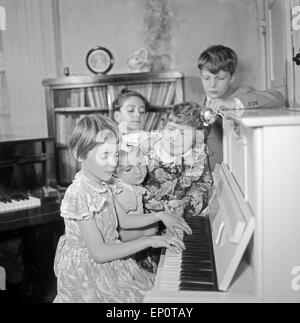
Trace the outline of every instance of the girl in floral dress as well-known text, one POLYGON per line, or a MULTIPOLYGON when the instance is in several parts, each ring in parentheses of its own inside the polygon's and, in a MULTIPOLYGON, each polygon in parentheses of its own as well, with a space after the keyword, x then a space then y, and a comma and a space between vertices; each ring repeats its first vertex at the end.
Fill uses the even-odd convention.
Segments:
POLYGON ((65 235, 61 237, 57 249, 54 267, 57 278, 57 296, 54 301, 62 303, 101 302, 141 302, 146 291, 153 287, 153 276, 140 268, 136 262, 129 256, 149 247, 159 248, 166 247, 175 252, 184 249, 182 241, 166 236, 144 236, 132 241, 123 243, 119 239, 118 230, 119 226, 129 229, 143 227, 161 221, 169 228, 178 228, 190 233, 190 229, 182 218, 180 222, 166 212, 160 212, 145 216, 135 217, 116 215, 114 199, 116 194, 120 193, 122 188, 112 177, 118 162, 118 130, 110 119, 104 117, 91 115, 83 118, 77 125, 70 139, 70 147, 74 155, 82 164, 81 170, 67 190, 61 206, 61 215, 64 219, 65 225, 65 235))

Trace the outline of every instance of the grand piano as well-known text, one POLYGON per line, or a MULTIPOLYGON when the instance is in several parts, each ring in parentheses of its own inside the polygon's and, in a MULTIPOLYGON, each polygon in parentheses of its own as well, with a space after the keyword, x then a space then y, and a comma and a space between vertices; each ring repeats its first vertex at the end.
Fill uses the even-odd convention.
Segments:
POLYGON ((202 217, 186 218, 193 230, 193 236, 183 236, 187 248, 181 255, 175 255, 166 250, 162 253, 154 288, 145 296, 145 302, 159 303, 242 302, 300 302, 300 280, 296 270, 300 265, 300 111, 289 109, 262 109, 258 110, 230 111, 222 112, 223 124, 223 164, 217 165, 213 173, 214 185, 208 208, 203 212, 202 217))

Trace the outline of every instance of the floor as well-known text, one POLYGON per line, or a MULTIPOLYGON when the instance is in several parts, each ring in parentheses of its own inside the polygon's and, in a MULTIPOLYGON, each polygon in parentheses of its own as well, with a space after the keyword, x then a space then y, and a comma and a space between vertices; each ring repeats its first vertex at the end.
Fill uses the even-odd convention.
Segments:
POLYGON ((56 278, 53 269, 54 260, 57 243, 59 238, 63 233, 63 226, 61 222, 54 222, 39 226, 17 230, 12 232, 0 233, 0 265, 6 269, 6 291, 0 293, 5 293, 9 302, 20 303, 52 303, 56 295, 56 278))

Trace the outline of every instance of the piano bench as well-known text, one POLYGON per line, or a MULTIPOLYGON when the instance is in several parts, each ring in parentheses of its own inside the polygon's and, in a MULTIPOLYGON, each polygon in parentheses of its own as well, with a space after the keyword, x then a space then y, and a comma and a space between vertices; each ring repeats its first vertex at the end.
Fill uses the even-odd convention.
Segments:
POLYGON ((0 290, 5 290, 6 288, 6 273, 4 268, 0 266, 0 290))

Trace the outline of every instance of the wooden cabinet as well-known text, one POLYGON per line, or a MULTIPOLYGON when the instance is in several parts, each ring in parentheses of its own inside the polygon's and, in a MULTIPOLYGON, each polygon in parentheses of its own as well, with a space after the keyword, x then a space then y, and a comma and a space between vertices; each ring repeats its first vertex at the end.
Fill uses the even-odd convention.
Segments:
POLYGON ((111 117, 113 116, 112 109, 112 102, 124 87, 137 91, 146 97, 150 103, 150 109, 147 113, 146 118, 145 130, 149 131, 162 128, 166 119, 168 109, 174 104, 184 101, 183 84, 183 75, 179 72, 169 72, 167 73, 142 73, 90 76, 86 75, 82 76, 70 76, 53 79, 45 79, 43 83, 45 90, 48 126, 48 132, 49 136, 54 137, 56 144, 56 157, 57 163, 56 167, 58 180, 59 185, 69 185, 73 179, 80 166, 77 161, 73 158, 68 149, 68 140, 73 129, 76 123, 83 115, 99 113, 111 117))

